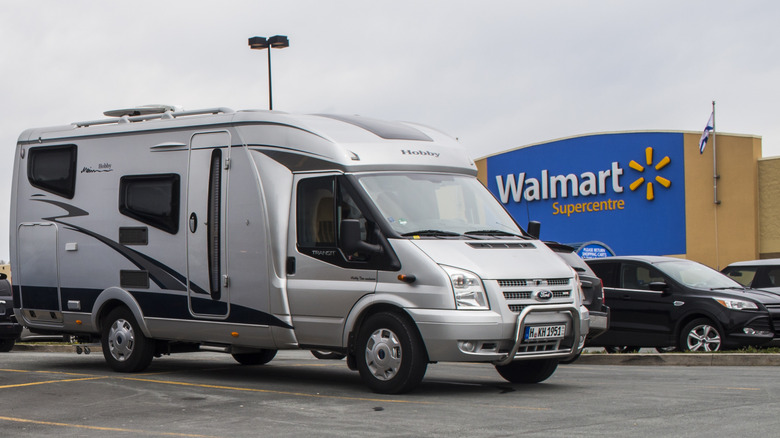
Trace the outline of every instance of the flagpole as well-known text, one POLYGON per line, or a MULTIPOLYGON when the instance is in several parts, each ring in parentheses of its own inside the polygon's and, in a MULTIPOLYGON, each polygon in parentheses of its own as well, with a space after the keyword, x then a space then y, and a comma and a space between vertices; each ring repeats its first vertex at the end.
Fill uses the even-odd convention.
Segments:
POLYGON ((713 151, 713 173, 714 195, 714 204, 718 205, 721 202, 718 200, 717 189, 717 184, 719 177, 717 169, 716 137, 715 110, 715 102, 713 99, 712 104, 712 137, 713 143, 712 147, 713 151))
POLYGON ((714 195, 714 214, 715 236, 715 243, 716 269, 720 271, 719 248, 718 211, 717 207, 720 203, 717 193, 717 184, 719 177, 717 170, 716 137, 715 110, 715 102, 713 99, 712 104, 712 137, 713 143, 712 147, 713 153, 713 173, 714 195))

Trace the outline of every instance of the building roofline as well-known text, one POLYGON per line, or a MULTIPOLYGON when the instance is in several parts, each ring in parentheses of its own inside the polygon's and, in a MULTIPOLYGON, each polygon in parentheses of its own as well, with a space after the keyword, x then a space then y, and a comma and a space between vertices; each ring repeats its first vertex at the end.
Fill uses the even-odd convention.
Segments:
MULTIPOLYGON (((577 138, 601 135, 626 134, 649 133, 669 133, 690 134, 701 135, 702 131, 690 131, 670 130, 661 129, 657 130, 637 130, 615 131, 607 131, 590 133, 578 134, 524 145, 498 152, 475 158, 475 161, 481 160, 526 148, 550 143, 573 139, 577 138)), ((734 137, 756 138, 761 139, 761 136, 752 134, 744 134, 721 132, 716 132, 717 135, 724 135, 734 137)))

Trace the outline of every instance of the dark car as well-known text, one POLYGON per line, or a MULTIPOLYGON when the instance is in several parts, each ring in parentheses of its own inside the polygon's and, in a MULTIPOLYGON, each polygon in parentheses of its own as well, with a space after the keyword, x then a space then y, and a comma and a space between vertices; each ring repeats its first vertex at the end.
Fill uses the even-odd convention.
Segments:
POLYGON ((549 247, 577 272, 580 280, 584 296, 583 305, 589 310, 590 318, 590 329, 586 340, 590 340, 604 333, 609 328, 609 309, 604 303, 604 297, 602 283, 601 279, 597 276, 577 253, 573 247, 555 242, 544 242, 549 247))
POLYGON ((667 257, 635 256, 631 257, 616 257, 588 260, 588 264, 603 281, 606 301, 610 308, 610 330, 592 341, 591 346, 662 347, 674 346, 683 351, 710 351, 768 344, 780 333, 780 295, 746 288, 713 269, 692 261, 667 257))
POLYGON ((9 352, 13 347, 17 338, 20 334, 22 330, 22 326, 16 321, 13 309, 13 301, 11 285, 5 274, 0 273, 0 352, 9 352))
POLYGON ((724 274, 746 287, 765 290, 773 292, 780 293, 780 259, 776 258, 774 259, 768 259, 736 262, 729 265, 721 271, 724 274))

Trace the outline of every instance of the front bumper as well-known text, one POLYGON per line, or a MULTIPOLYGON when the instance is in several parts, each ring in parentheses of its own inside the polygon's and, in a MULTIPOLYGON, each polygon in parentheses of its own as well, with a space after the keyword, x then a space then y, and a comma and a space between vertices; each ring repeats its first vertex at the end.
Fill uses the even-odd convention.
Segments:
POLYGON ((575 356, 582 350, 588 329, 587 311, 583 308, 584 312, 572 304, 558 304, 554 305, 532 305, 525 308, 512 319, 503 318, 501 314, 491 311, 436 310, 422 309, 407 309, 419 329, 427 350, 430 362, 489 362, 497 364, 504 364, 516 360, 526 360, 544 358, 557 358, 564 359, 575 356), (535 341, 527 341, 523 339, 526 326, 553 325, 566 325, 564 338, 535 341))

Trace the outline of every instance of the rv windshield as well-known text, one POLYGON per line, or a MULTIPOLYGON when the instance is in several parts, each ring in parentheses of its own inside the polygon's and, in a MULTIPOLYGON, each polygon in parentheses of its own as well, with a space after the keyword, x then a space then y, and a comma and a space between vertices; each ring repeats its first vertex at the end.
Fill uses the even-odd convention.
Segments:
POLYGON ((359 176, 360 184, 375 203, 382 215, 392 228, 402 235, 417 235, 440 236, 470 234, 504 237, 512 235, 523 236, 522 232, 510 216, 490 193, 476 178, 458 175, 405 173, 385 173, 359 176))

